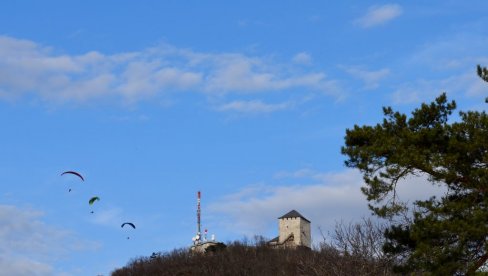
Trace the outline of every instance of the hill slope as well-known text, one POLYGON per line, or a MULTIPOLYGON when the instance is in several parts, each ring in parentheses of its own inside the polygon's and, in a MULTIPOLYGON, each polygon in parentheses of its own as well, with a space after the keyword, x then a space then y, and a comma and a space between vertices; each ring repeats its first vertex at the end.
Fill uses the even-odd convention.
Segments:
POLYGON ((186 249, 175 250, 155 258, 145 257, 135 258, 125 267, 113 271, 112 276, 157 275, 265 275, 386 275, 392 275, 390 264, 385 260, 377 260, 361 256, 355 256, 347 254, 343 254, 337 249, 330 246, 324 246, 317 250, 311 250, 307 248, 291 249, 274 249, 267 246, 263 243, 252 245, 239 242, 235 242, 227 245, 226 249, 219 252, 208 254, 192 254, 186 249))

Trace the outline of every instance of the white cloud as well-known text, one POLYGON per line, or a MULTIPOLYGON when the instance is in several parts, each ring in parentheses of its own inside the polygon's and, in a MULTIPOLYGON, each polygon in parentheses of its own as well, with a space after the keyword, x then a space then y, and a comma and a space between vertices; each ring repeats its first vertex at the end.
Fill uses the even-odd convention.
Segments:
MULTIPOLYGON (((315 238, 319 238, 318 226, 325 230, 332 230, 336 223, 342 220, 346 222, 359 220, 362 216, 368 216, 372 213, 367 207, 367 200, 360 190, 363 185, 362 175, 355 170, 348 170, 337 173, 318 172, 310 169, 302 169, 294 172, 280 172, 275 175, 275 181, 291 178, 304 183, 313 183, 309 184, 279 185, 251 185, 210 204, 209 209, 213 217, 217 217, 222 226, 237 234, 251 236, 264 233, 271 229, 275 229, 277 224, 276 218, 293 209, 298 211, 312 222, 312 231, 315 238)), ((410 201, 417 199, 425 199, 433 195, 439 195, 443 190, 428 183, 425 177, 411 177, 401 182, 398 186, 398 195, 401 200, 410 201)))
POLYGON ((386 68, 381 69, 374 71, 367 70, 359 66, 341 66, 344 70, 352 76, 356 78, 361 79, 365 84, 365 89, 376 89, 379 85, 380 81, 386 77, 390 74, 390 70, 386 68))
POLYGON ((50 265, 43 263, 24 258, 20 257, 12 259, 10 258, 6 258, 0 255, 0 266, 3 275, 29 276, 35 275, 38 276, 47 275, 45 276, 50 276, 54 274, 54 270, 50 265))
POLYGON ((407 72, 408 79, 397 84, 390 96, 394 104, 407 104, 433 101, 441 92, 446 92, 449 98, 457 101, 461 110, 486 110, 485 98, 488 90, 488 85, 479 78, 476 73, 476 64, 488 65, 488 57, 485 52, 488 39, 482 32, 484 26, 469 24, 457 26, 454 31, 448 31, 444 34, 433 37, 428 41, 414 49, 412 53, 401 58, 399 66, 402 68, 393 72, 407 72))
POLYGON ((474 73, 476 64, 488 62, 488 58, 486 55, 486 46, 488 43, 488 38, 484 35, 477 33, 473 33, 473 30, 464 28, 456 33, 450 33, 447 35, 436 37, 419 47, 410 55, 406 57, 405 63, 408 65, 427 66, 438 71, 450 71, 458 69, 463 69, 470 68, 474 73))
POLYGON ((474 100, 481 104, 486 96, 488 87, 476 74, 476 64, 488 65, 488 57, 485 50, 488 40, 486 36, 482 35, 472 26, 458 26, 457 32, 434 37, 428 42, 418 47, 410 54, 402 58, 399 65, 400 69, 393 71, 402 75, 407 72, 408 80, 397 83, 390 97, 394 104, 406 104, 426 102, 430 102, 442 92, 446 92, 450 99, 459 100, 463 98, 468 101, 474 100), (429 78, 429 74, 434 76, 429 78))
POLYGON ((81 240, 72 233, 52 226, 45 223, 41 220, 43 213, 35 210, 26 209, 22 209, 9 205, 0 205, 0 245, 0 266, 2 269, 1 273, 7 275, 53 275, 62 274, 51 265, 58 259, 65 256, 74 250, 80 250, 95 249, 98 245, 89 241, 81 240))
POLYGON ((421 92, 416 89, 412 87, 402 87, 400 88, 395 90, 390 96, 391 99, 393 103, 394 104, 398 105, 403 104, 410 104, 423 102, 424 97, 421 92))
POLYGON ((368 28, 377 26, 383 24, 396 18, 400 16, 403 11, 401 6, 397 4, 386 4, 388 5, 377 6, 373 6, 369 8, 367 13, 362 17, 355 20, 354 23, 358 25, 363 28, 368 28))
POLYGON ((220 105, 216 110, 223 111, 231 111, 243 113, 269 113, 277 111, 285 110, 293 106, 292 104, 287 102, 283 103, 275 104, 268 104, 258 100, 253 100, 251 101, 234 101, 220 105))
POLYGON ((396 104, 409 104, 414 103, 429 102, 433 100, 443 92, 447 93, 450 99, 456 99, 460 97, 471 98, 476 98, 485 99, 488 88, 487 84, 480 79, 473 70, 455 75, 453 75, 438 79, 427 80, 423 79, 419 79, 415 81, 400 84, 390 96, 393 103, 396 104))
MULTIPOLYGON (((307 72, 298 74, 291 64, 280 64, 264 57, 253 57, 232 53, 201 53, 186 49, 181 49, 168 45, 163 45, 135 52, 130 52, 107 55, 94 51, 79 55, 59 55, 53 49, 28 41, 0 35, 0 99, 18 99, 27 94, 35 95, 46 101, 62 103, 67 101, 76 102, 90 101, 102 98, 115 97, 124 101, 133 102, 162 95, 168 95, 173 91, 192 91, 211 95, 215 94, 224 95, 230 93, 264 93, 272 91, 284 91, 298 88, 338 97, 342 94, 336 81, 328 79, 324 72, 307 72)), ((305 62, 311 58, 305 53, 300 53, 296 58, 297 62, 305 62)))
POLYGON ((209 208, 211 212, 227 217, 229 230, 242 234, 248 235, 261 234, 278 223, 276 218, 293 209, 298 211, 312 221, 314 230, 318 225, 327 226, 334 225, 335 220, 356 218, 369 213, 366 202, 359 189, 362 183, 360 175, 351 171, 345 173, 333 174, 323 174, 307 170, 301 170, 297 172, 288 173, 284 172, 277 173, 279 178, 293 176, 301 179, 321 174, 320 178, 324 178, 324 182, 320 181, 316 184, 306 185, 275 186, 267 185, 251 186, 211 204, 209 208))
POLYGON ((206 91, 212 93, 221 92, 219 93, 240 92, 248 93, 251 92, 257 93, 257 92, 280 91, 295 88, 306 88, 326 93, 326 94, 335 96, 338 90, 336 81, 328 80, 323 72, 298 75, 289 74, 283 70, 281 66, 272 64, 262 59, 254 58, 234 54, 232 55, 220 55, 210 57, 208 61, 215 64, 214 70, 207 76, 206 91))
POLYGON ((123 220, 123 213, 121 209, 112 207, 107 209, 98 211, 92 216, 91 221, 92 222, 96 224, 107 226, 114 226, 118 227, 123 220))
POLYGON ((308 53, 304 52, 300 52, 293 57, 292 61, 298 64, 310 65, 312 63, 312 59, 310 55, 308 53))
POLYGON ((31 252, 43 253, 54 249, 51 245, 52 241, 62 239, 69 233, 51 227, 37 219, 43 215, 41 212, 32 210, 23 210, 19 209, 14 206, 0 205, 0 223, 2 226, 0 234, 0 238, 2 242, 0 246, 0 253, 5 254, 13 251, 23 254, 28 254, 31 252))

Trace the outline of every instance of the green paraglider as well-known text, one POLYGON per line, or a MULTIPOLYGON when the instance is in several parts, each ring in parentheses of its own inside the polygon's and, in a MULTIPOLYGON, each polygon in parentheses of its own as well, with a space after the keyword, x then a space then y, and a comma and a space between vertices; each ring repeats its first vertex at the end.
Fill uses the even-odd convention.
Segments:
POLYGON ((95 196, 96 197, 92 197, 89 201, 89 205, 93 205, 95 201, 99 201, 101 199, 99 197, 95 196))
MULTIPOLYGON (((97 196, 92 197, 89 201, 89 205, 93 205, 95 202, 100 200, 101 199, 97 196)), ((93 209, 90 213, 94 214, 92 213, 94 213, 93 209)))

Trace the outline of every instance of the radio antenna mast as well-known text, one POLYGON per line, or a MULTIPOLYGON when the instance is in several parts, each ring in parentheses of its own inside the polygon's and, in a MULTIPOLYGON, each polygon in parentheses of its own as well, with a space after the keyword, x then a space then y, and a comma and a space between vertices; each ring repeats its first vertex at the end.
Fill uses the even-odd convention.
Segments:
POLYGON ((197 235, 200 236, 201 234, 201 218, 200 220, 201 212, 200 204, 201 200, 201 193, 202 192, 198 191, 197 196, 197 235))

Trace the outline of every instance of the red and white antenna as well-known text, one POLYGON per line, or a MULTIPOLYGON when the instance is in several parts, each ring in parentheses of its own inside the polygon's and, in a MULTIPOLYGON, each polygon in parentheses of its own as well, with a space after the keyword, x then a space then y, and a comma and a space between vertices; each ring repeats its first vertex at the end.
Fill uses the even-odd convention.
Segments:
POLYGON ((201 193, 202 192, 198 191, 197 196, 197 236, 200 237, 201 233, 201 220, 200 222, 201 210, 200 206, 201 198, 201 193))

